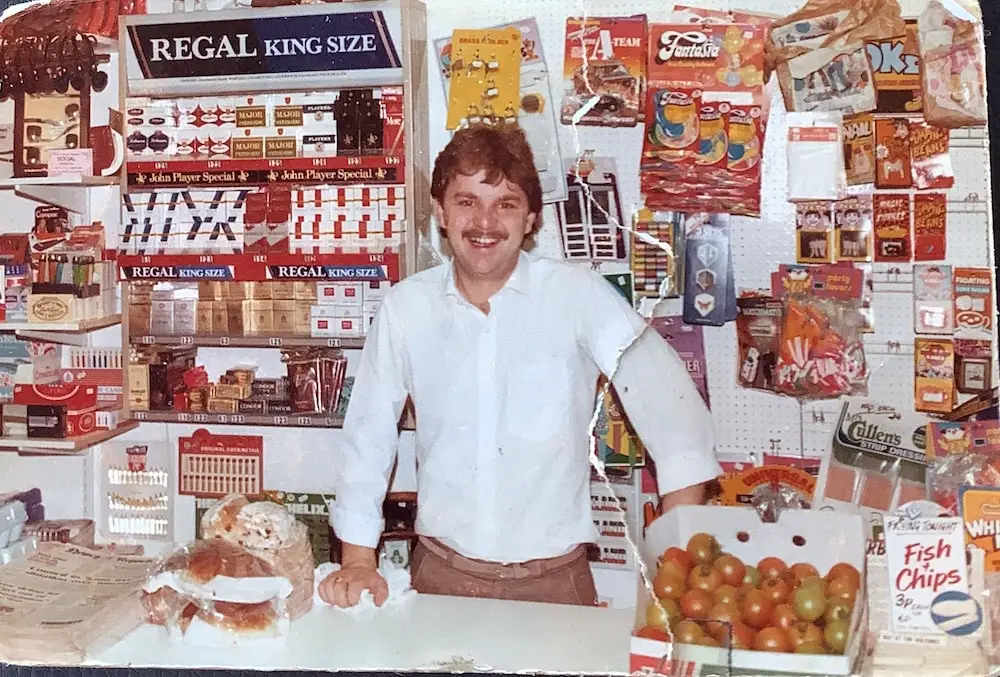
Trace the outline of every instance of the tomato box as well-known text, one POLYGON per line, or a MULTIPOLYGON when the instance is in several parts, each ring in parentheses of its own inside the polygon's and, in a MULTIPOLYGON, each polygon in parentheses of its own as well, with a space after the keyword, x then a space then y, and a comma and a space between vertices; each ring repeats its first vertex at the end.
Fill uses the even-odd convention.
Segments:
POLYGON ((646 612, 653 599, 640 579, 634 629, 630 647, 630 673, 685 674, 684 665, 698 664, 794 674, 850 675, 861 648, 866 613, 864 568, 866 545, 863 520, 857 515, 807 510, 784 510, 776 523, 762 523, 755 510, 741 507, 706 506, 679 506, 653 521, 647 528, 641 554, 651 581, 655 575, 659 557, 670 546, 684 548, 691 536, 701 532, 710 534, 716 538, 722 550, 753 566, 766 557, 779 557, 789 565, 801 562, 812 564, 823 576, 837 562, 846 562, 861 572, 861 583, 851 619, 845 655, 816 655, 727 649, 708 646, 670 643, 635 635, 646 623, 646 612))

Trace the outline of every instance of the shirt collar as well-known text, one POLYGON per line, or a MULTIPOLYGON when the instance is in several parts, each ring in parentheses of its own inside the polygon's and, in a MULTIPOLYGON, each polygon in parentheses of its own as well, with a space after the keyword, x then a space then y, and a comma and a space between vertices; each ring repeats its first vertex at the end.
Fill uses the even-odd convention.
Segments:
MULTIPOLYGON (((519 255, 518 262, 513 272, 501 290, 510 289, 521 294, 528 294, 532 259, 528 253, 521 251, 519 255)), ((463 298, 455 283, 454 276, 454 265, 453 260, 448 262, 448 269, 442 290, 443 294, 463 298)))

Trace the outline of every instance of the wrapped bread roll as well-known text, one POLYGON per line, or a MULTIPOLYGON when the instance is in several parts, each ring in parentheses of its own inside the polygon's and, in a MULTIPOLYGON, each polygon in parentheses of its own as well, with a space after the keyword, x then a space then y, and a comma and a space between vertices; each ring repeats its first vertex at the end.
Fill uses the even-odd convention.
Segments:
POLYGON ((306 527, 281 505, 268 501, 252 502, 242 495, 234 494, 224 498, 206 512, 202 520, 202 534, 205 539, 218 538, 242 547, 272 566, 276 574, 287 578, 292 585, 292 593, 288 600, 288 610, 292 620, 299 618, 312 608, 314 579, 314 561, 306 527))

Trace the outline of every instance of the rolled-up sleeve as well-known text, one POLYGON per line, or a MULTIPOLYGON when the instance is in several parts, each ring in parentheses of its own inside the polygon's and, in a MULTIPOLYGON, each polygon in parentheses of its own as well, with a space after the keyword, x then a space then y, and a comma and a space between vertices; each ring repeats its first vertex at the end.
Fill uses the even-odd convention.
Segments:
POLYGON ((407 398, 405 371, 406 360, 402 350, 402 339, 392 315, 391 300, 388 296, 383 302, 369 330, 360 358, 340 441, 334 454, 334 500, 330 513, 330 523, 337 537, 345 543, 372 548, 377 546, 384 527, 383 505, 398 447, 398 422, 407 398))
POLYGON ((658 490, 663 495, 714 479, 722 472, 716 456, 712 417, 679 355, 601 276, 588 271, 589 282, 583 286, 587 297, 581 301, 588 310, 581 319, 580 341, 599 368, 612 382, 630 422, 656 465, 658 490))

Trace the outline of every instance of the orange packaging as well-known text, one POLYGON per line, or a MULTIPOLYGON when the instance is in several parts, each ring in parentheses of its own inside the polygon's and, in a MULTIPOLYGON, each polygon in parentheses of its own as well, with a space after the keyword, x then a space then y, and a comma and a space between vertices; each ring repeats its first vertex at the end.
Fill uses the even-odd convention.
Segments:
POLYGON ((990 573, 1000 573, 1000 487, 962 487, 960 491, 961 516, 964 523, 966 543, 985 551, 985 572, 990 573))
POLYGON ((847 182, 849 186, 872 184, 875 180, 876 159, 875 161, 874 122, 872 114, 861 114, 844 118, 844 151, 847 182))
POLYGON ((913 187, 920 189, 946 190, 954 187, 954 178, 949 149, 950 145, 950 134, 949 130, 933 126, 921 121, 914 120, 909 123, 911 165, 913 187))
POLYGON ((906 119, 889 118, 875 120, 875 145, 876 166, 875 187, 881 189, 901 189, 910 188, 912 183, 910 157, 909 123, 906 119))
POLYGON ((706 24, 700 25, 678 24, 651 24, 649 30, 647 72, 649 81, 667 84, 676 89, 699 89, 710 92, 756 91, 763 87, 764 57, 764 27, 759 25, 739 24, 706 24))
POLYGON ((564 92, 561 109, 561 122, 566 125, 575 124, 607 126, 634 126, 642 116, 645 84, 646 49, 646 15, 627 17, 568 17, 566 25, 564 68, 564 92))
POLYGON ((817 479, 807 472, 798 468, 782 465, 766 465, 761 467, 751 467, 738 471, 728 473, 718 479, 721 490, 719 500, 722 505, 733 506, 750 505, 754 503, 754 497, 763 492, 773 491, 775 484, 781 490, 790 490, 806 503, 811 503, 817 479))
POLYGON ((919 337, 915 340, 914 354, 915 358, 915 410, 919 412, 944 414, 952 411, 955 398, 954 373, 954 346, 950 339, 927 338, 919 337))
POLYGON ((947 228, 947 202, 945 193, 918 193, 913 196, 914 204, 913 214, 914 236, 914 260, 920 262, 945 260, 946 256, 947 228))

